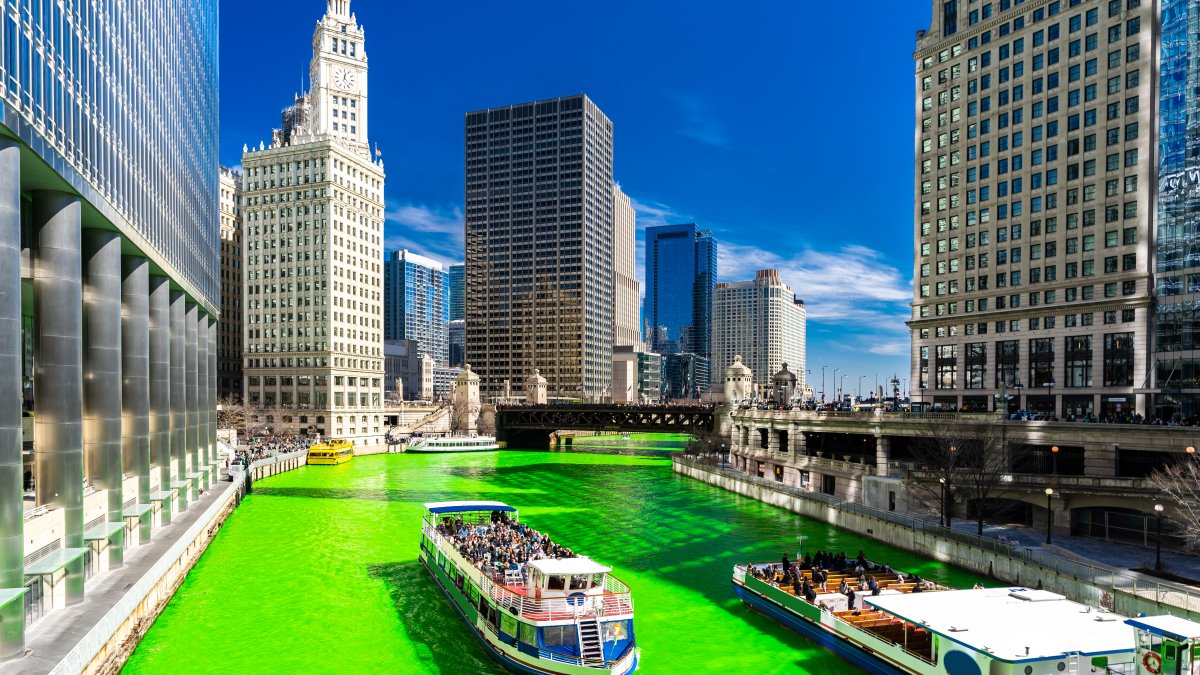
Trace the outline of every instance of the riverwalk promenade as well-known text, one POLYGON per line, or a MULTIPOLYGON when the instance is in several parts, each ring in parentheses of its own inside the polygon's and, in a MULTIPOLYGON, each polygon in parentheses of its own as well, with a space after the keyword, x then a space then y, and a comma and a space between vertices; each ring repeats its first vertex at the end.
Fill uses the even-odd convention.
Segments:
MULTIPOLYGON (((0 665, 0 675, 30 675, 117 672, 208 545, 227 517, 243 498, 247 487, 244 469, 234 466, 231 476, 222 468, 221 479, 174 516, 170 523, 155 531, 152 539, 127 551, 123 565, 90 581, 83 602, 51 612, 26 632, 26 656, 0 665)), ((252 463, 249 469, 254 480, 305 465, 304 452, 275 456, 252 463)))

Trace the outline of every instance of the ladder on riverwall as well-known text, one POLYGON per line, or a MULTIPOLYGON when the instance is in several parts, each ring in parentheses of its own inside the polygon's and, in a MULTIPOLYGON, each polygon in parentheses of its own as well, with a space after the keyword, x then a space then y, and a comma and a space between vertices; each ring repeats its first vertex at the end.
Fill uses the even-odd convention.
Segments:
POLYGON ((580 619, 577 624, 581 657, 584 662, 602 663, 604 659, 598 621, 595 617, 580 619))

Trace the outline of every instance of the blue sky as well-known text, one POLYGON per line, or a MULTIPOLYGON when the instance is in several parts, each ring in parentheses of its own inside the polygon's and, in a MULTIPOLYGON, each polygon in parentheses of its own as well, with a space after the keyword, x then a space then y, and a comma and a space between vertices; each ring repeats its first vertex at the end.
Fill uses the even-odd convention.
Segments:
MULTIPOLYGON (((827 366, 826 391, 833 392, 833 368, 840 368, 852 393, 861 374, 866 392, 877 374, 907 378, 912 258, 913 50, 916 30, 929 26, 928 3, 868 1, 854 6, 816 2, 614 1, 601 5, 564 2, 491 2, 439 3, 352 0, 352 8, 365 29, 370 68, 370 136, 382 151, 387 173, 387 249, 405 247, 447 262, 462 260, 463 114, 470 110, 584 92, 615 122, 615 176, 638 209, 640 275, 641 229, 648 225, 693 221, 713 231, 719 242, 719 279, 752 279, 755 268, 776 267, 808 305, 808 380, 819 390, 822 364, 827 366)), ((325 6, 324 0, 230 2, 221 0, 221 159, 226 165, 239 165, 243 145, 268 141, 282 109, 307 78, 312 31, 325 6)))

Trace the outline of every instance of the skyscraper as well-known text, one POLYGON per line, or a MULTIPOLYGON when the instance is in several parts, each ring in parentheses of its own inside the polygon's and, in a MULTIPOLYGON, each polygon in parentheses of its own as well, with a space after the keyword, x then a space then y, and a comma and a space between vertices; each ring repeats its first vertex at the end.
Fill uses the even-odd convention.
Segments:
POLYGON ((0 285, 0 481, 0 661, 24 655, 26 603, 31 617, 85 600, 85 591, 111 566, 122 564, 127 548, 149 537, 153 523, 164 523, 215 478, 215 401, 219 281, 217 6, 211 2, 149 0, 119 7, 110 3, 7 3, 0 40, 0 285), (31 435, 23 434, 22 417, 35 411, 31 435), (26 561, 35 561, 47 571, 26 576, 26 561), (27 486, 34 490, 37 509, 23 498, 27 486), (24 442, 32 442, 31 458, 23 462, 24 442), (127 502, 140 514, 127 518, 127 502))
POLYGON ((218 325, 217 355, 218 379, 218 392, 219 396, 234 395, 240 399, 243 385, 242 370, 243 335, 242 314, 242 173, 222 166, 220 172, 220 283, 221 319, 218 325))
POLYGON ((579 95, 471 112, 466 115, 466 360, 479 375, 482 395, 501 396, 506 380, 516 389, 538 368, 547 381, 549 395, 596 399, 603 396, 611 378, 613 299, 613 197, 612 124, 587 96, 579 95))
POLYGON ((717 273, 717 245, 710 232, 701 230, 693 223, 648 227, 645 234, 646 242, 646 319, 652 331, 647 337, 653 351, 662 354, 681 352, 694 353, 705 358, 712 358, 711 333, 712 289, 717 273))
POLYGON ((1196 87, 1200 79, 1200 3, 1195 0, 1161 0, 1161 16, 1158 135, 1160 152, 1157 163, 1156 292, 1158 299, 1156 310, 1155 350, 1151 372, 1158 395, 1154 414, 1166 419, 1176 415, 1188 418, 1200 417, 1200 337, 1193 328, 1200 319, 1200 245, 1200 90, 1196 87))
POLYGON ((384 337, 386 341, 416 340, 419 355, 430 355, 436 364, 445 365, 448 359, 448 342, 447 327, 450 310, 447 295, 450 278, 439 262, 406 250, 393 251, 384 264, 384 337))
POLYGON ((757 270, 754 280, 717 284, 714 290, 713 313, 713 362, 711 375, 713 383, 721 383, 726 368, 740 355, 744 364, 752 370, 754 382, 769 383, 785 362, 797 378, 797 385, 801 389, 805 386, 806 364, 806 309, 803 303, 783 281, 778 270, 757 270))
POLYGON ((914 294, 911 319, 913 396, 938 408, 992 409, 995 394, 1011 395, 1009 406, 1061 416, 1117 416, 1133 409, 1146 412, 1153 259, 1151 230, 1155 174, 1154 113, 1156 3, 1133 0, 965 4, 956 0, 935 0, 931 29, 917 33, 915 96, 914 294))
POLYGON ((465 286, 465 264, 449 265, 449 321, 461 321, 465 319, 465 302, 464 298, 465 286))
POLYGON ((316 23, 310 72, 312 88, 284 112, 282 127, 274 131, 271 145, 244 153, 244 235, 245 399, 250 406, 276 411, 270 430, 304 433, 312 426, 322 435, 344 437, 358 444, 383 443, 383 256, 384 174, 382 162, 372 157, 367 138, 367 60, 364 48, 364 31, 350 11, 348 0, 329 0, 326 14, 316 23))
POLYGON ((639 316, 641 287, 636 278, 636 216, 629 197, 623 193, 619 185, 613 185, 613 212, 614 216, 613 261, 614 295, 613 346, 641 346, 639 316))

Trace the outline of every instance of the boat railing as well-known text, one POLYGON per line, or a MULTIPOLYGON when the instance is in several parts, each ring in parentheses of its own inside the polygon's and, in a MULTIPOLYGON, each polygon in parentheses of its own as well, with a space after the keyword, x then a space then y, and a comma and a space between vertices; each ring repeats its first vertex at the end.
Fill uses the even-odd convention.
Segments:
MULTIPOLYGON (((570 598, 532 598, 513 592, 481 571, 480 578, 480 592, 486 595, 507 611, 535 621, 573 620, 584 617, 596 617, 629 615, 633 613, 633 604, 629 587, 607 574, 604 593, 597 595, 585 595, 582 599, 570 598)), ((437 529, 426 522, 423 527, 424 534, 435 543, 436 547, 445 554, 466 562, 453 544, 442 535, 437 529)))

